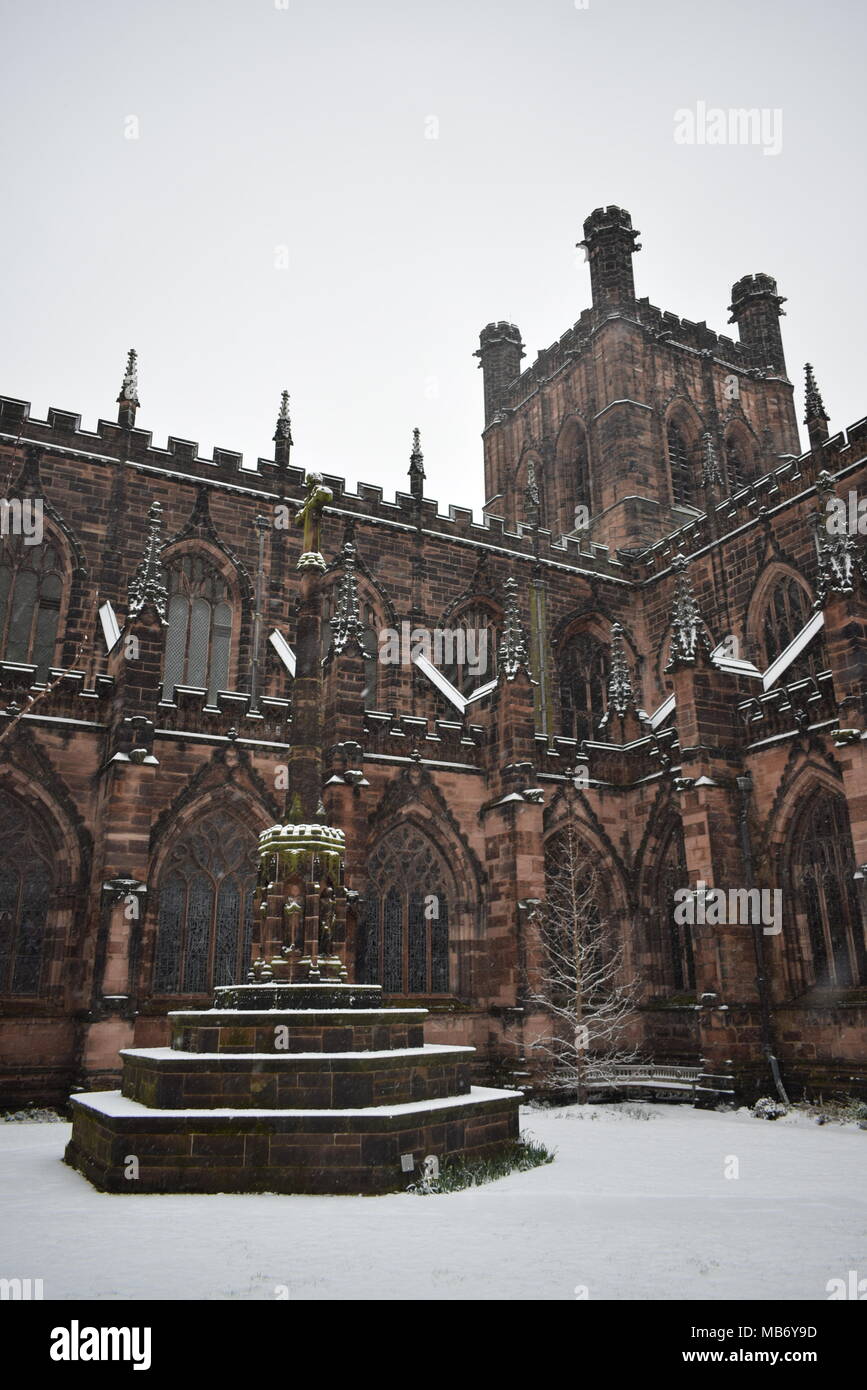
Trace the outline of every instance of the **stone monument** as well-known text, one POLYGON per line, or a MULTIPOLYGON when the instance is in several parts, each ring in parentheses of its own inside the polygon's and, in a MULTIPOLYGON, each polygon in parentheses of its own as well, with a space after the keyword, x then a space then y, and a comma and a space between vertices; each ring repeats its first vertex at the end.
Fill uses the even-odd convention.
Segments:
POLYGON ((73 1133, 64 1158, 103 1191, 223 1192, 372 1193, 400 1190, 421 1173, 425 1160, 489 1155, 518 1139, 519 1093, 470 1085, 471 1047, 423 1044, 424 1008, 384 1007, 381 986, 351 984, 344 960, 347 892, 344 880, 344 834, 328 824, 322 802, 320 577, 326 566, 320 552, 321 513, 332 497, 319 475, 309 474, 306 500, 295 517, 304 528, 298 624, 286 820, 260 835, 258 883, 254 900, 253 961, 247 983, 217 988, 212 1009, 172 1013, 170 1047, 123 1050, 122 1090, 73 1096, 73 1133))

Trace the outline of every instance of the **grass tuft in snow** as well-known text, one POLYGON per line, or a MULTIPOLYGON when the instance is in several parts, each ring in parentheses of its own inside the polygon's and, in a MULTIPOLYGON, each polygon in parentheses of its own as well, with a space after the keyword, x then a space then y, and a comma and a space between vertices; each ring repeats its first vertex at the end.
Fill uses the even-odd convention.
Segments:
POLYGON ((434 1179, 423 1178, 407 1187, 407 1191, 419 1195, 436 1195, 459 1191, 470 1187, 479 1186, 506 1176, 513 1172, 525 1171, 553 1162, 556 1153, 528 1135, 522 1134, 520 1139, 489 1158, 469 1160, 462 1159, 444 1160, 438 1177, 434 1179))

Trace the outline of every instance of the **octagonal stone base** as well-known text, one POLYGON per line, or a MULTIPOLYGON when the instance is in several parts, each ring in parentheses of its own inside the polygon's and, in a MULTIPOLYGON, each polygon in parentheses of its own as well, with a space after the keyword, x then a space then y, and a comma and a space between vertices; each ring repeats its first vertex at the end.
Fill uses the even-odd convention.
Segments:
POLYGON ((64 1158, 100 1189, 118 1192, 183 1192, 380 1193, 405 1189, 429 1154, 439 1159, 485 1157, 518 1139, 519 1092, 470 1086, 472 1048, 423 1044, 424 1009, 382 1007, 379 986, 261 984, 218 989, 214 1009, 172 1014, 172 1047, 124 1050, 122 1090, 72 1097, 73 1133, 64 1158))

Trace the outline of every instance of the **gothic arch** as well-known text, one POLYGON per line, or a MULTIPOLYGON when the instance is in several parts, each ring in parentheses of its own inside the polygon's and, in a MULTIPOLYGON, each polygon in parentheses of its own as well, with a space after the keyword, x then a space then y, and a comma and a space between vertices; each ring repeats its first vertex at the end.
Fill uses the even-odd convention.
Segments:
POLYGON ((759 474, 760 448, 754 432, 742 414, 730 418, 725 424, 724 433, 724 466, 728 492, 733 494, 741 487, 755 480, 759 474))
POLYGON ((26 545, 23 536, 9 535, 0 540, 0 659, 36 666, 35 681, 47 681, 49 669, 64 661, 66 632, 73 598, 81 586, 81 577, 77 570, 65 531, 52 520, 43 521, 43 539, 39 545, 26 545))
POLYGON ((466 605, 476 600, 489 604, 498 611, 502 612, 502 605, 496 581, 491 573, 488 551, 481 551, 470 582, 456 597, 449 602, 443 611, 441 621, 445 626, 452 620, 452 616, 466 605))
MULTIPOLYGON (((248 644, 251 607, 246 592, 246 577, 226 551, 212 541, 199 538, 172 541, 161 552, 160 559, 166 573, 169 588, 168 621, 164 659, 167 685, 170 673, 176 670, 189 673, 171 684, 206 684, 209 689, 239 689, 246 677, 242 656, 248 644), (192 660, 194 605, 199 602, 209 605, 210 611, 204 659, 204 680, 188 667, 192 660), (229 619, 217 624, 218 614, 230 611, 229 619), (219 678, 224 675, 226 684, 219 678)), ((172 698, 167 687, 166 698, 172 698)))
MULTIPOLYGON (((553 629, 551 646, 556 679, 556 694, 560 734, 583 741, 597 737, 599 723, 607 706, 607 689, 609 676, 611 620, 595 607, 566 616, 553 629)), ((628 636, 624 633, 630 653, 630 664, 634 667, 636 656, 635 648, 628 636)))
POLYGON ((23 766, 4 760, 0 806, 0 995, 61 999, 81 981, 84 964, 78 949, 85 905, 84 895, 90 871, 90 838, 49 787, 57 778, 38 748, 23 766), (15 963, 23 943, 26 962, 25 981, 15 963), (41 762, 43 777, 34 762, 41 762))
POLYGON ((64 592, 64 603, 58 628, 59 636, 63 642, 61 665, 68 666, 73 664, 78 655, 74 636, 66 631, 69 614, 80 612, 84 605, 84 586, 88 576, 88 569, 84 550, 76 534, 47 496, 40 474, 40 463, 43 451, 39 445, 26 446, 24 460, 15 485, 9 491, 8 498, 40 498, 43 505, 43 522, 47 521, 49 530, 53 529, 57 543, 65 559, 68 579, 64 592))
POLYGON ((446 660, 443 671, 452 684, 466 696, 475 688, 496 678, 498 641, 504 619, 502 604, 492 595, 480 593, 466 596, 449 607, 447 619, 444 614, 440 624, 441 629, 456 634, 460 631, 476 634, 476 645, 472 652, 468 644, 465 648, 467 656, 475 655, 477 666, 482 667, 482 651, 480 634, 484 633, 484 667, 474 674, 468 668, 468 663, 458 650, 454 650, 452 661, 446 660))
MULTIPOLYGON (((748 604, 746 619, 746 632, 748 653, 761 670, 765 670, 787 644, 785 637, 791 640, 811 616, 813 605, 813 595, 808 583, 795 567, 783 561, 773 561, 758 577, 748 604)), ((813 674, 826 667, 823 639, 817 634, 798 665, 813 674)), ((785 680, 795 678, 787 673, 785 680)))
POLYGON ((600 872, 605 880, 612 907, 626 917, 632 906, 624 872, 623 860, 594 815, 592 820, 587 818, 590 808, 583 797, 579 797, 580 815, 571 815, 566 792, 560 787, 545 815, 543 840, 546 845, 572 826, 576 835, 599 864, 600 872))
POLYGON ((257 832, 273 822, 249 790, 228 782, 190 799, 163 825, 151 858, 147 911, 143 925, 141 948, 140 992, 145 995, 202 995, 216 984, 236 983, 246 967, 252 933, 252 901, 256 875, 257 832))
POLYGON ((371 847, 367 860, 367 885, 359 917, 359 936, 356 945, 358 979, 365 982, 382 984, 386 994, 450 994, 457 978, 458 950, 452 933, 459 931, 466 910, 451 863, 428 826, 411 814, 404 816, 382 833, 371 847))
POLYGON ((561 812, 546 828, 543 841, 546 887, 553 867, 556 871, 559 856, 558 843, 571 831, 575 837, 579 855, 585 855, 596 874, 599 891, 596 904, 606 940, 621 951, 622 968, 626 978, 636 974, 632 925, 633 909, 622 873, 622 863, 604 833, 586 821, 564 813, 565 798, 560 807, 561 812))
MULTIPOLYGON (((430 774, 418 767, 412 767, 388 784, 378 806, 371 815, 368 860, 374 855, 376 846, 403 827, 409 827, 428 840, 446 866, 454 884, 454 901, 448 905, 449 962, 449 993, 472 998, 481 991, 475 982, 485 967, 484 948, 486 921, 486 876, 479 860, 430 774)), ((359 912, 359 935, 363 933, 362 916, 359 912)))
POLYGON ((704 428, 702 418, 691 401, 687 397, 679 396, 670 402, 665 413, 663 425, 663 440, 668 467, 668 478, 670 494, 673 505, 687 506, 700 511, 703 506, 701 491, 701 438, 704 428))
POLYGON ((554 449, 553 490, 555 495, 552 502, 556 509, 556 518, 552 517, 552 530, 560 534, 567 534, 576 530, 575 509, 579 504, 585 506, 589 514, 593 514, 593 475, 588 430, 582 416, 576 412, 569 415, 562 422, 554 449))
POLYGON ((867 985, 867 941, 854 878, 856 866, 847 801, 840 784, 827 770, 805 761, 791 779, 772 836, 775 887, 781 887, 784 895, 784 930, 777 942, 775 954, 783 969, 788 993, 797 995, 812 987, 838 990, 867 985), (795 927, 786 933, 787 923, 795 927))
POLYGON ((688 925, 677 923, 674 918, 674 891, 690 886, 682 821, 679 811, 669 797, 666 805, 657 803, 660 815, 652 817, 658 828, 650 831, 640 847, 640 893, 644 970, 651 993, 659 996, 695 994, 696 986, 695 963, 692 936, 688 925))

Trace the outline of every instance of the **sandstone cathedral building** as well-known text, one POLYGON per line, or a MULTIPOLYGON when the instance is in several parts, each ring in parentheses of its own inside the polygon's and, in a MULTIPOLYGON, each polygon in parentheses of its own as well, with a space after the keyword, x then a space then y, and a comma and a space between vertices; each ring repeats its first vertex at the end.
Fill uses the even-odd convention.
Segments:
MULTIPOLYGON (((626 210, 597 208, 583 226, 593 305, 528 367, 517 325, 489 322, 476 351, 484 385, 484 517, 428 498, 419 432, 414 435, 406 491, 386 500, 380 488, 325 474, 321 526, 322 812, 346 836, 347 968, 352 981, 381 984, 390 1001, 429 1008, 428 1039, 475 1046, 482 1080, 531 1077, 533 919, 568 826, 595 865, 605 925, 641 986, 641 1056, 725 1079, 743 1097, 771 1091, 776 1071, 791 1094, 867 1094, 867 561, 857 522, 867 466, 867 419, 833 436, 811 366, 806 368, 805 450, 780 330, 783 299, 769 274, 747 274, 732 286, 732 338, 636 298, 632 268, 638 235, 626 210), (779 929, 742 921, 678 920, 676 894, 705 886, 780 894, 779 929)), ((0 1104, 62 1103, 71 1091, 116 1085, 122 1048, 165 1044, 170 1010, 208 1008, 214 987, 246 980, 256 939, 253 907, 260 833, 288 817, 286 773, 293 736, 309 713, 294 686, 303 469, 294 462, 287 395, 279 406, 273 458, 243 469, 241 455, 172 437, 160 448, 139 424, 137 361, 130 352, 115 420, 88 432, 65 410, 34 420, 26 402, 0 396, 0 676, 0 1104)))

